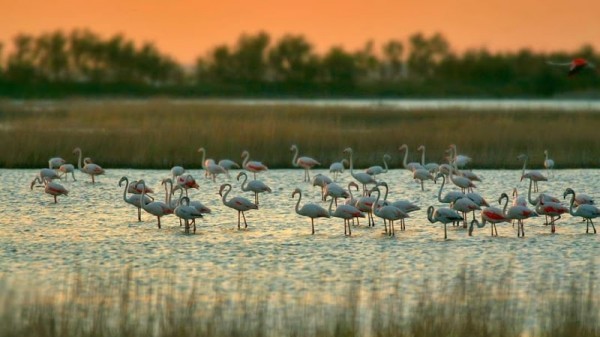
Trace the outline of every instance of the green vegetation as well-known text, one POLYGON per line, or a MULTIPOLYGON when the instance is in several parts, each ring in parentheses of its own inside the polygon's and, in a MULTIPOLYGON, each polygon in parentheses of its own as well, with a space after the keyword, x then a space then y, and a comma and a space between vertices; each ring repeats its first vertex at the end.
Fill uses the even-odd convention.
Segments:
MULTIPOLYGON (((519 336, 546 337, 586 337, 600 335, 600 303, 594 292, 594 274, 578 275, 569 288, 558 283, 544 291, 529 290, 535 299, 519 295, 509 273, 505 273, 500 282, 492 282, 480 274, 463 272, 451 280, 439 280, 440 285, 433 287, 427 282, 421 286, 415 299, 410 299, 398 288, 385 295, 374 289, 358 284, 346 288, 347 296, 338 297, 334 303, 329 303, 317 294, 306 295, 298 299, 291 299, 283 294, 263 294, 252 291, 252 286, 241 281, 234 292, 211 291, 202 296, 198 291, 199 284, 184 290, 171 286, 154 286, 138 281, 146 277, 129 269, 123 275, 100 278, 83 274, 66 277, 64 285, 54 292, 36 290, 37 286, 14 287, 8 279, 0 280, 0 311, 1 335, 7 337, 77 336, 82 337, 121 336, 125 337, 144 336, 266 336, 377 336, 381 337, 404 336, 408 337, 473 336, 515 337, 519 336)), ((218 289, 210 285, 202 284, 203 289, 218 289)), ((546 284, 548 279, 539 281, 546 284)))
POLYGON ((405 39, 393 39, 378 46, 368 40, 360 50, 348 51, 334 45, 322 55, 316 53, 312 44, 303 35, 287 35, 274 42, 267 32, 241 35, 234 46, 221 45, 199 57, 194 65, 181 65, 149 43, 139 46, 122 35, 116 35, 105 39, 88 30, 74 30, 68 33, 57 31, 38 35, 20 34, 14 37, 10 54, 4 56, 0 45, 0 97, 33 98, 56 98, 90 96, 113 97, 148 97, 157 95, 179 97, 541 97, 599 97, 600 77, 595 69, 586 69, 576 76, 566 77, 567 69, 548 65, 548 61, 567 62, 576 57, 583 57, 595 64, 600 64, 600 55, 589 45, 582 45, 579 50, 537 53, 527 49, 506 53, 493 53, 485 49, 469 50, 460 54, 453 52, 450 42, 439 33, 428 36, 416 32, 405 39))
POLYGON ((49 103, 30 101, 21 104, 6 102, 0 104, 0 142, 5 145, 0 149, 0 168, 32 168, 45 167, 50 157, 59 156, 76 165, 76 158, 71 151, 81 146, 84 156, 89 156, 104 167, 158 168, 165 169, 179 164, 189 168, 201 167, 201 157, 197 152, 198 147, 205 147, 209 157, 217 160, 227 158, 240 162, 242 150, 249 150, 251 158, 262 161, 271 168, 291 168, 290 146, 295 143, 299 146, 300 154, 311 156, 321 161, 323 169, 343 158, 342 150, 349 146, 354 149, 356 168, 378 164, 385 153, 392 155, 391 168, 401 167, 402 155, 397 148, 404 143, 409 144, 409 161, 420 161, 420 153, 415 150, 420 145, 426 145, 426 161, 445 162, 446 150, 451 143, 457 144, 459 152, 473 157, 472 168, 519 168, 523 164, 516 159, 520 153, 528 153, 531 168, 542 167, 544 149, 548 149, 558 168, 597 168, 600 164, 600 138, 595 136, 600 127, 600 114, 592 112, 528 111, 473 111, 456 109, 446 110, 400 111, 383 107, 367 108, 322 107, 287 105, 239 105, 213 101, 174 101, 157 99, 146 101, 58 101, 49 103))

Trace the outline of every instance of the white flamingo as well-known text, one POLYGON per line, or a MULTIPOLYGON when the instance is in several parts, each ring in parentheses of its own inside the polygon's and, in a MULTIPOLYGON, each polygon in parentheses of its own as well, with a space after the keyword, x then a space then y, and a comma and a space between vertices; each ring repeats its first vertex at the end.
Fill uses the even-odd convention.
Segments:
POLYGON ((581 217, 585 219, 586 223, 586 233, 589 233, 589 226, 591 225, 593 229, 594 234, 597 233, 594 225, 592 219, 596 218, 600 216, 600 209, 593 205, 587 204, 583 204, 578 206, 575 212, 573 208, 576 198, 576 194, 574 190, 570 188, 567 188, 562 196, 565 198, 570 194, 572 195, 570 203, 569 212, 572 216, 581 217))
POLYGON ((233 197, 229 200, 226 200, 227 197, 232 188, 231 184, 225 183, 227 184, 222 184, 219 191, 219 195, 222 197, 222 201, 225 206, 235 209, 238 213, 238 229, 242 228, 241 227, 241 217, 243 217, 244 223, 246 229, 248 227, 244 212, 254 209, 258 209, 258 205, 254 204, 249 200, 243 197, 233 197))
POLYGON ((59 169, 61 165, 65 164, 66 163, 65 159, 64 159, 60 157, 53 157, 49 159, 49 168, 52 169, 59 169))
POLYGON ((435 163, 436 162, 425 163, 425 155, 426 149, 425 145, 420 145, 417 150, 418 151, 422 151, 421 161, 421 165, 431 173, 433 174, 438 171, 439 168, 439 164, 435 163))
POLYGON ((295 153, 292 160, 292 165, 295 167, 302 167, 304 170, 304 181, 309 183, 310 177, 309 170, 315 166, 322 165, 318 161, 310 157, 304 156, 298 157, 299 152, 298 148, 295 144, 291 146, 290 151, 295 153))
POLYGON ((464 194, 467 191, 472 192, 474 187, 476 189, 476 185, 469 179, 465 177, 461 176, 456 176, 455 166, 452 163, 450 166, 450 170, 449 177, 451 182, 461 189, 464 194))
POLYGON ((327 196, 331 196, 337 206, 337 199, 340 198, 347 198, 350 196, 349 192, 344 189, 344 188, 333 182, 331 182, 325 186, 324 195, 325 200, 327 196))
POLYGON ((452 191, 448 192, 442 199, 442 191, 444 187, 446 180, 446 176, 442 173, 438 173, 436 177, 436 179, 442 178, 442 183, 439 190, 438 195, 438 200, 440 203, 444 203, 449 204, 454 201, 465 196, 465 193, 457 191, 452 191))
POLYGON ((333 182, 333 180, 327 176, 322 174, 317 174, 313 177, 312 186, 319 186, 321 189, 321 201, 325 201, 326 197, 325 193, 325 189, 328 184, 333 182))
POLYGON ((403 163, 403 167, 411 172, 415 170, 423 167, 420 163, 416 162, 413 162, 407 163, 408 153, 408 146, 407 144, 403 144, 399 147, 399 151, 405 151, 402 163, 403 163))
POLYGON ((433 176, 430 171, 424 168, 418 168, 420 169, 415 169, 413 172, 413 179, 416 180, 420 180, 421 190, 424 191, 424 181, 426 180, 430 180, 435 181, 434 177, 433 176))
POLYGON ((481 210, 481 207, 469 198, 465 196, 454 201, 450 204, 451 208, 458 212, 462 213, 464 219, 463 222, 463 228, 467 228, 467 223, 466 221, 467 217, 467 213, 472 212, 474 213, 477 210, 481 210))
POLYGON ((68 190, 63 186, 50 180, 47 176, 43 181, 39 176, 36 176, 30 185, 30 189, 32 189, 36 182, 40 184, 44 183, 44 190, 46 194, 52 195, 54 199, 54 203, 57 203, 57 196, 62 195, 68 196, 68 190))
POLYGON ((190 205, 190 200, 187 196, 183 196, 178 203, 179 205, 175 208, 174 213, 176 216, 185 222, 185 233, 189 233, 190 229, 190 221, 192 221, 193 227, 193 233, 196 233, 196 228, 195 219, 204 217, 201 212, 200 212, 194 207, 190 205))
POLYGON ((380 174, 387 173, 388 171, 388 165, 387 160, 391 160, 391 156, 388 154, 384 154, 383 159, 384 167, 377 165, 372 166, 366 169, 365 172, 370 175, 375 177, 380 174))
POLYGON ((447 239, 447 223, 453 223, 458 222, 463 220, 463 217, 455 211, 451 209, 445 207, 436 209, 432 206, 429 206, 427 210, 427 218, 430 223, 441 222, 444 226, 444 239, 447 239))
POLYGON ((328 212, 330 216, 344 219, 344 234, 351 237, 351 231, 350 220, 357 218, 363 218, 366 216, 355 207, 351 205, 343 204, 337 206, 335 211, 332 211, 333 203, 335 198, 332 198, 329 207, 328 212))
POLYGON ((209 158, 207 160, 206 155, 206 151, 204 147, 200 147, 197 151, 198 153, 202 153, 201 165, 202 167, 205 171, 205 177, 207 177, 209 176, 209 172, 207 168, 209 163, 215 163, 215 161, 213 159, 209 158))
POLYGON ((342 152, 344 153, 348 155, 349 155, 350 171, 352 177, 362 184, 363 190, 363 195, 367 195, 367 189, 366 185, 369 184, 376 184, 377 182, 372 176, 366 173, 362 172, 354 173, 353 168, 353 152, 352 148, 348 147, 342 152))
POLYGON ((230 177, 229 171, 236 168, 240 168, 239 164, 232 160, 228 159, 223 159, 218 162, 218 165, 224 168, 228 177, 230 177))
POLYGON ((267 185, 263 182, 259 180, 253 180, 247 183, 248 175, 244 172, 240 172, 237 176, 238 182, 243 175, 243 179, 241 186, 242 191, 248 192, 253 192, 255 197, 255 204, 259 206, 259 201, 258 194, 268 192, 266 193, 271 193, 272 189, 267 185))
POLYGON ((175 180, 186 172, 185 170, 186 169, 181 166, 173 166, 170 171, 172 176, 172 179, 175 180))
POLYGON ((295 209, 296 213, 302 216, 309 217, 311 220, 312 232, 313 236, 315 234, 314 221, 315 218, 321 218, 319 217, 329 218, 330 216, 327 210, 318 205, 313 203, 309 203, 305 204, 300 208, 300 204, 302 197, 302 191, 297 187, 292 194, 293 199, 297 193, 299 198, 296 204, 295 209))
POLYGON ((527 173, 525 172, 528 159, 528 156, 524 154, 520 154, 517 158, 524 161, 522 171, 521 177, 521 181, 526 178, 531 179, 534 183, 534 192, 538 192, 539 191, 538 186, 538 181, 547 181, 547 178, 540 173, 539 171, 533 170, 528 171, 527 173))
POLYGON ((549 150, 544 150, 545 159, 544 162, 544 167, 546 168, 547 172, 548 173, 552 173, 552 169, 553 169, 555 164, 554 160, 549 158, 548 151, 549 150))
POLYGON ((449 149, 446 151, 450 153, 449 158, 450 156, 450 165, 454 164, 457 168, 462 168, 472 161, 472 158, 468 156, 460 154, 458 154, 456 145, 454 144, 450 144, 449 149))
POLYGON ((211 158, 210 162, 208 162, 206 166, 206 170, 211 178, 213 182, 216 182, 216 176, 220 174, 224 174, 227 175, 228 171, 224 168, 221 166, 217 164, 211 158))
MULTIPOLYGON (((153 201, 146 204, 142 203, 141 205, 144 210, 152 215, 157 216, 157 225, 160 230, 161 226, 161 217, 171 214, 173 214, 173 208, 169 206, 166 202, 169 202, 168 198, 165 202, 158 201, 153 201)), ((143 180, 138 181, 143 185, 141 197, 143 199, 145 199, 146 194, 145 181, 143 180)))
POLYGON ((346 165, 348 165, 348 160, 344 159, 339 162, 335 162, 330 165, 329 172, 333 174, 333 180, 336 181, 339 175, 340 174, 344 172, 345 166, 346 165))
POLYGON ((73 150, 73 154, 74 154, 78 153, 78 169, 82 172, 87 174, 91 176, 92 180, 92 183, 95 183, 95 176, 104 174, 106 172, 103 168, 96 164, 92 163, 91 162, 87 163, 82 167, 82 150, 78 147, 73 150))
MULTIPOLYGON (((377 216, 389 222, 389 227, 390 229, 388 233, 389 236, 395 236, 394 221, 404 219, 410 216, 401 210, 393 206, 389 205, 383 206, 379 206, 379 201, 381 194, 381 190, 376 186, 370 191, 377 193, 377 196, 374 203, 372 205, 371 212, 377 216)), ((404 230, 404 227, 401 227, 401 230, 404 230)))
POLYGON ((48 168, 44 168, 39 170, 38 176, 40 179, 40 183, 42 183, 47 179, 49 180, 60 179, 60 175, 53 169, 48 168))
POLYGON ((146 195, 142 200, 142 194, 133 194, 127 197, 127 193, 130 185, 128 178, 124 175, 119 181, 119 187, 121 187, 123 182, 125 182, 125 186, 123 194, 123 200, 127 203, 137 208, 138 212, 138 221, 141 222, 141 201, 143 200, 144 202, 146 204, 153 201, 146 195))
POLYGON ((241 158, 243 158, 243 160, 242 167, 247 170, 254 173, 254 179, 256 179, 256 173, 269 170, 268 169, 268 167, 261 162, 259 161, 251 161, 249 160, 250 156, 248 151, 244 150, 242 153, 241 158))

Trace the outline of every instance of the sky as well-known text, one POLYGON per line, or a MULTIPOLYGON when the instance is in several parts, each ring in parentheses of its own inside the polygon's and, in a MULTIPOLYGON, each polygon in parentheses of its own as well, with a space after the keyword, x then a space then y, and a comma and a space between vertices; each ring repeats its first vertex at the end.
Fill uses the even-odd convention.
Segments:
POLYGON ((152 42, 164 53, 184 64, 192 65, 198 56, 204 56, 217 45, 234 46, 241 34, 255 34, 261 31, 267 32, 275 42, 285 34, 301 34, 314 46, 317 53, 322 53, 334 46, 340 46, 349 51, 358 50, 371 39, 377 48, 391 39, 406 41, 409 36, 420 31, 427 35, 440 32, 447 38, 453 50, 460 53, 468 49, 483 48, 493 51, 513 51, 524 48, 540 51, 575 51, 584 44, 590 44, 600 51, 600 0, 359 0, 184 0, 0 0, 2 10, 0 16, 0 41, 5 45, 5 54, 10 51, 13 37, 18 33, 39 34, 59 29, 68 32, 76 28, 87 28, 105 38, 120 33, 137 43, 152 42))

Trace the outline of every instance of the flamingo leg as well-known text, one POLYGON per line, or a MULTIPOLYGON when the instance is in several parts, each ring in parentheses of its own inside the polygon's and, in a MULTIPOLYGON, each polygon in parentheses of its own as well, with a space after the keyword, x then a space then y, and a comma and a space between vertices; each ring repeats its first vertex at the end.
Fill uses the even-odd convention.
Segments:
POLYGON ((57 196, 56 195, 52 196, 54 197, 54 203, 57 203, 57 196))
POLYGON ((141 209, 140 207, 136 208, 138 209, 138 222, 141 222, 141 209))
POLYGON ((348 236, 351 236, 351 231, 350 220, 348 220, 350 219, 346 220, 348 224, 348 236))
POLYGON ((394 224, 393 220, 390 220, 390 228, 391 228, 390 232, 390 236, 395 236, 395 231, 394 224))
POLYGON ((244 220, 245 226, 246 229, 248 227, 244 212, 242 211, 241 213, 244 220))
POLYGON ((240 228, 240 215, 241 211, 238 211, 238 231, 240 228))
POLYGON ((161 227, 160 218, 161 217, 157 216, 158 222, 158 227, 160 230, 161 227))
POLYGON ((445 222, 444 225, 444 239, 447 240, 447 227, 445 222))
POLYGON ((254 192, 255 196, 255 204, 258 205, 259 204, 258 199, 258 193, 256 192, 254 192))
POLYGON ((315 234, 314 223, 314 218, 311 218, 312 234, 313 235, 315 234))
POLYGON ((589 221, 593 229, 594 234, 595 234, 597 233, 594 225, 592 219, 589 219, 589 221))

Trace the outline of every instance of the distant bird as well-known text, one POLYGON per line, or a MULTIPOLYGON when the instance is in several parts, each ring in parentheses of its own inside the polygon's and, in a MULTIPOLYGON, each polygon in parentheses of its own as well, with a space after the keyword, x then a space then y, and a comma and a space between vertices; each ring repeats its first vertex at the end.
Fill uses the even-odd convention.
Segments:
POLYGON ((211 158, 210 162, 208 162, 206 166, 206 170, 211 178, 213 182, 216 182, 216 176, 220 174, 224 174, 227 175, 228 171, 223 167, 217 164, 211 158))
POLYGON ((367 195, 367 189, 366 185, 369 184, 376 184, 377 182, 372 176, 364 172, 362 172, 354 173, 353 168, 353 152, 352 148, 348 147, 348 148, 344 149, 343 153, 347 154, 349 156, 350 170, 351 176, 355 179, 360 183, 362 184, 363 190, 363 195, 367 195))
MULTIPOLYGON (((166 203, 170 201, 168 199, 164 202, 158 201, 153 201, 149 203, 145 204, 146 203, 141 203, 142 209, 151 214, 157 217, 157 225, 160 230, 161 226, 161 217, 171 214, 173 214, 173 209, 166 203)), ((139 183, 143 184, 141 197, 143 201, 146 196, 146 191, 145 184, 144 180, 140 180, 139 183)))
POLYGON ((366 216, 355 207, 347 204, 342 204, 337 207, 335 211, 332 211, 333 203, 335 198, 332 198, 329 207, 328 212, 330 216, 344 219, 344 234, 347 236, 351 236, 351 230, 350 221, 354 218, 363 218, 366 216))
POLYGON ((548 179, 538 171, 535 170, 531 170, 527 172, 525 172, 528 159, 528 156, 525 154, 520 154, 517 158, 517 159, 525 161, 524 162, 521 175, 521 181, 525 178, 531 179, 532 182, 533 180, 534 186, 534 192, 538 192, 539 191, 538 184, 536 184, 540 181, 547 181, 548 179))
POLYGON ((59 157, 53 157, 49 159, 49 168, 52 169, 59 169, 60 166, 66 163, 66 162, 63 158, 59 157))
POLYGON ((413 179, 416 180, 420 180, 421 190, 424 191, 424 181, 426 180, 430 180, 435 181, 434 177, 430 171, 424 168, 418 168, 420 169, 415 169, 413 172, 413 179))
POLYGON ((42 182, 42 179, 38 176, 36 176, 30 185, 30 189, 32 189, 36 182, 40 184, 44 183, 45 189, 45 193, 52 195, 54 199, 54 203, 57 203, 57 196, 62 195, 68 196, 68 191, 66 188, 59 184, 51 181, 50 179, 46 177, 42 182))
POLYGON ((585 68, 592 68, 592 70, 595 66, 587 60, 584 58, 575 58, 569 62, 558 62, 550 61, 546 62, 550 65, 555 66, 560 66, 567 67, 569 68, 568 72, 568 76, 570 76, 574 75, 578 73, 585 68))
POLYGON ((430 223, 440 222, 444 224, 444 239, 447 239, 447 223, 452 223, 462 221, 463 217, 459 215, 456 211, 448 208, 439 208, 436 210, 433 206, 429 206, 427 210, 427 218, 430 223))
POLYGON ((302 197, 302 191, 297 187, 292 194, 293 199, 297 193, 299 198, 296 204, 295 209, 296 213, 302 216, 311 218, 312 234, 315 235, 314 223, 314 219, 322 217, 329 218, 330 216, 329 212, 317 204, 311 203, 304 204, 300 209, 300 205, 299 207, 302 197))
POLYGON ((292 160, 292 165, 295 167, 302 167, 304 170, 304 181, 309 183, 310 177, 309 170, 315 166, 322 165, 318 161, 310 157, 304 156, 298 157, 298 152, 299 152, 298 148, 295 144, 291 146, 290 151, 295 153, 292 160))
POLYGON ((370 175, 375 177, 376 176, 383 173, 387 173, 388 171, 388 165, 387 160, 391 160, 391 156, 388 154, 384 154, 383 159, 384 167, 377 165, 372 166, 366 169, 365 172, 370 175))
POLYGON ((451 182, 455 184, 458 187, 462 189, 460 190, 464 193, 467 191, 472 192, 473 188, 477 187, 476 186, 471 180, 463 176, 455 176, 456 170, 455 164, 451 164, 450 167, 449 177, 451 182))
POLYGON ((241 185, 242 191, 249 191, 254 193, 255 197, 255 204, 259 206, 259 201, 258 194, 266 192, 271 193, 272 189, 263 182, 259 180, 252 180, 246 184, 248 177, 245 172, 239 172, 237 178, 238 182, 243 175, 244 180, 241 185))
POLYGON ((228 200, 226 199, 229 193, 232 189, 232 186, 227 183, 220 186, 219 194, 222 198, 222 203, 226 206, 236 210, 238 213, 238 229, 241 229, 241 217, 243 217, 244 223, 246 229, 248 227, 244 212, 254 209, 258 209, 258 205, 254 204, 249 200, 243 197, 233 197, 228 200))
POLYGON ((185 173, 185 169, 181 166, 173 166, 170 171, 171 171, 173 181, 174 180, 178 179, 177 178, 185 173))
MULTIPOLYGON (((508 202, 509 198, 506 193, 502 193, 499 202, 504 199, 506 200, 503 208, 503 212, 507 218, 508 218, 512 221, 517 220, 518 237, 524 237, 524 224, 523 220, 527 219, 531 217, 536 217, 539 215, 534 211, 526 207, 526 205, 518 204, 517 205, 513 204, 507 211, 508 202)), ((516 201, 514 199, 513 203, 516 201)))
POLYGON ((322 174, 317 174, 313 177, 312 186, 317 186, 321 187, 321 201, 325 201, 326 197, 325 192, 326 187, 328 184, 333 182, 333 180, 327 176, 322 174))
POLYGON ((195 219, 204 217, 201 212, 200 212, 194 207, 190 205, 190 200, 187 196, 183 196, 178 203, 179 205, 175 208, 174 213, 180 219, 184 220, 185 224, 185 233, 189 233, 190 229, 190 220, 193 225, 193 233, 196 233, 196 228, 195 219))
POLYGON ((242 167, 247 170, 254 173, 254 179, 256 179, 256 173, 268 170, 268 167, 261 162, 259 161, 251 161, 249 160, 250 156, 249 152, 245 149, 242 153, 241 158, 243 158, 243 160, 242 167))
POLYGON ((324 194, 326 199, 327 196, 331 196, 335 201, 336 207, 337 205, 337 199, 340 198, 346 198, 350 197, 350 196, 349 192, 342 187, 335 183, 331 182, 325 186, 324 194))
POLYGON ((95 176, 104 174, 106 172, 103 168, 96 164, 89 162, 87 162, 82 168, 82 150, 78 147, 73 150, 73 154, 77 154, 78 152, 78 169, 82 172, 87 174, 91 176, 92 180, 92 183, 95 183, 95 176))
MULTIPOLYGON (((389 229, 388 236, 395 236, 395 232, 394 223, 395 220, 401 220, 409 217, 409 215, 398 208, 390 205, 379 206, 379 201, 381 193, 379 188, 376 186, 370 191, 378 194, 375 201, 372 205, 371 212, 377 216, 389 222, 389 229)), ((402 226, 401 230, 405 229, 402 226)))
POLYGON ((68 173, 71 173, 73 181, 76 181, 74 173, 75 169, 73 164, 62 164, 58 169, 61 174, 65 177, 65 181, 66 179, 67 181, 68 173))
POLYGON ((223 167, 226 171, 227 177, 230 177, 229 172, 231 170, 235 168, 240 168, 239 164, 232 160, 228 159, 223 159, 218 162, 219 167, 220 166, 223 167))
POLYGON ((209 175, 209 171, 208 173, 207 167, 209 163, 215 163, 215 161, 213 159, 209 158, 207 160, 206 155, 206 151, 204 147, 200 147, 197 151, 198 153, 202 153, 201 165, 204 170, 205 170, 205 177, 208 177, 209 175))
POLYGON ((133 194, 128 197, 127 196, 128 189, 130 184, 127 177, 123 176, 119 181, 119 187, 121 187, 122 183, 125 182, 125 186, 123 194, 123 200, 127 203, 137 208, 138 212, 138 221, 142 222, 141 217, 141 201, 144 200, 145 205, 146 204, 153 201, 146 195, 142 200, 142 194, 133 194))
POLYGON ((407 144, 403 144, 399 147, 399 151, 405 151, 402 163, 404 168, 412 172, 416 169, 423 168, 423 167, 420 163, 416 162, 412 162, 408 163, 407 161, 408 157, 408 146, 407 144))
POLYGON ((338 177, 338 175, 344 172, 345 166, 346 165, 347 167, 348 163, 349 162, 345 159, 344 159, 339 162, 335 162, 330 165, 329 172, 334 174, 333 175, 333 180, 336 181, 338 177))
POLYGON ((555 164, 553 160, 548 157, 548 150, 544 150, 545 159, 544 162, 544 167, 546 168, 547 172, 552 172, 552 168, 553 169, 555 164))
POLYGON ((468 156, 460 154, 458 154, 457 150, 457 146, 454 144, 450 144, 449 149, 446 151, 450 153, 449 157, 450 159, 450 164, 454 164, 457 168, 462 168, 472 161, 472 158, 468 156))
POLYGON ((580 217, 584 218, 586 222, 586 233, 589 233, 589 226, 591 225, 593 229, 594 234, 597 233, 594 225, 592 219, 596 218, 600 216, 600 210, 596 206, 587 204, 583 204, 577 207, 577 208, 574 212, 573 208, 576 198, 576 194, 574 190, 570 188, 567 188, 562 196, 565 198, 570 194, 572 195, 570 203, 569 213, 573 216, 580 217))
POLYGON ((439 167, 439 164, 435 163, 436 162, 425 163, 425 153, 426 149, 425 145, 420 145, 417 150, 418 151, 422 151, 421 161, 421 165, 426 169, 433 174, 437 172, 439 167))

